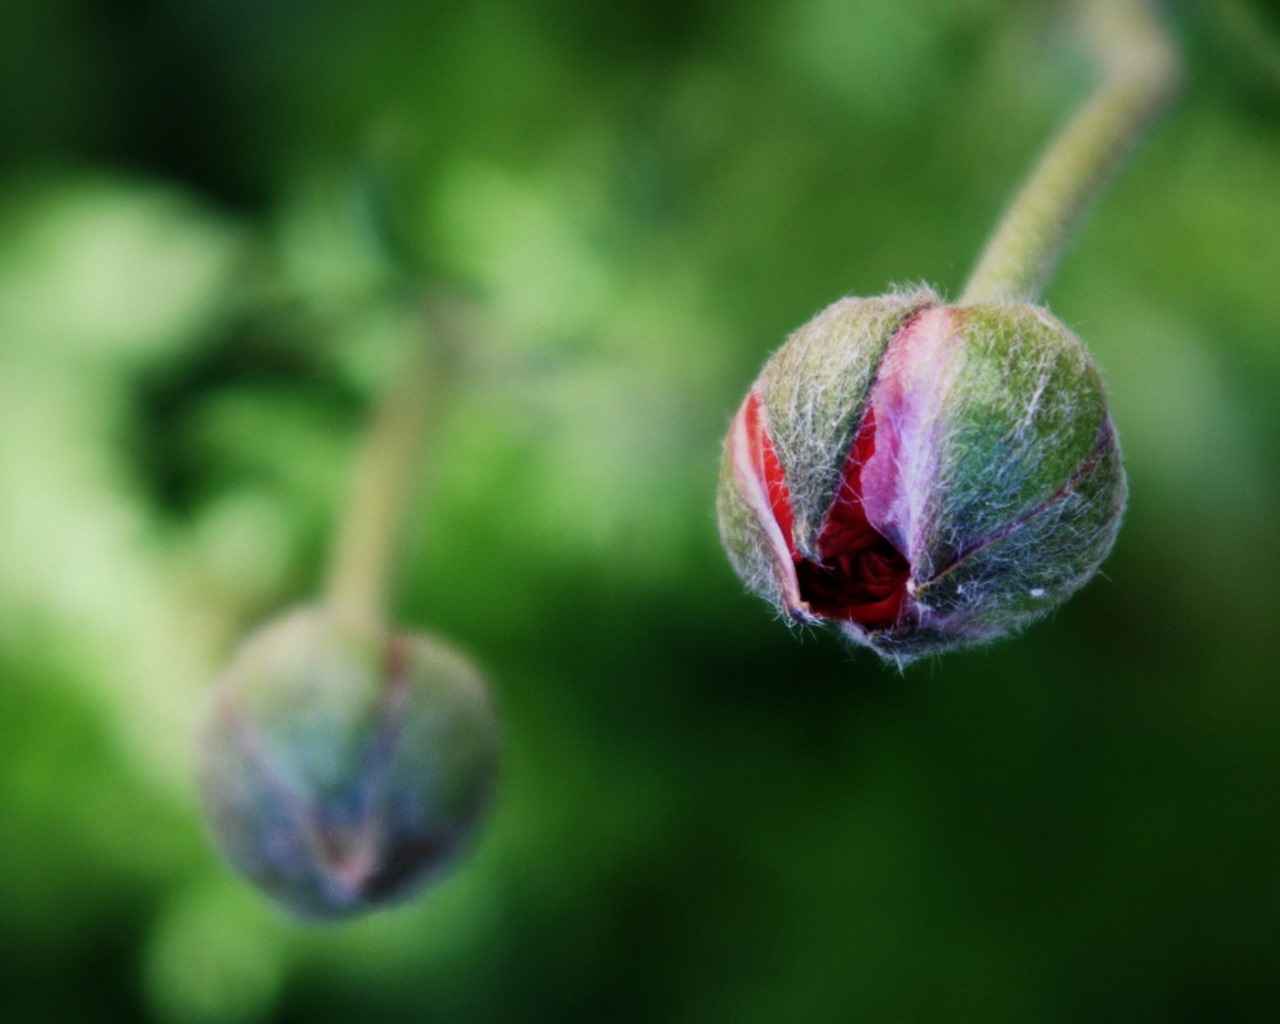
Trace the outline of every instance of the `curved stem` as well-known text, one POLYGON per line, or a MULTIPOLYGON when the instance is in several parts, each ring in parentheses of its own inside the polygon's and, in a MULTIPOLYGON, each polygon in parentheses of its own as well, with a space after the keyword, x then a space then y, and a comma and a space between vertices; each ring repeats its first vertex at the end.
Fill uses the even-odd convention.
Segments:
POLYGON ((429 344, 445 336, 438 317, 430 317, 426 332, 430 336, 417 346, 400 376, 380 402, 358 452, 348 500, 337 529, 327 589, 328 605, 341 615, 376 622, 384 621, 389 580, 400 525, 416 487, 430 421, 437 416, 446 393, 446 358, 429 344))
POLYGON ((1101 78, 1093 93, 1050 145, 1011 204, 984 251, 961 296, 960 304, 1006 300, 1035 301, 1045 286, 1069 238, 1087 210, 1090 201, 1175 88, 1179 73, 1178 55, 1156 14, 1146 0, 1083 0, 1077 5, 1088 39, 1100 67, 1101 78))

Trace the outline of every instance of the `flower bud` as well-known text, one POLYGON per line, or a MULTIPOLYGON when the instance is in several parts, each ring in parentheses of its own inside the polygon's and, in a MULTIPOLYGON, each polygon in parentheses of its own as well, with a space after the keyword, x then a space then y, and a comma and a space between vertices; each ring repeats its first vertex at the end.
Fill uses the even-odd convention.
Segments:
POLYGON ((995 638, 1042 616, 1089 580, 1113 546, 1127 492, 1118 446, 1098 372, 1080 340, 1043 309, 1016 302, 947 307, 928 289, 870 299, 846 298, 822 311, 770 358, 737 414, 724 448, 718 503, 721 538, 734 567, 749 587, 798 622, 835 621, 851 639, 899 662, 995 638))
POLYGON ((215 840, 234 866, 276 900, 302 916, 337 918, 405 898, 450 860, 474 832, 488 804, 496 773, 497 723, 482 680, 463 656, 425 635, 399 634, 337 617, 325 609, 307 608, 287 613, 251 635, 219 682, 201 735, 201 789, 215 840))

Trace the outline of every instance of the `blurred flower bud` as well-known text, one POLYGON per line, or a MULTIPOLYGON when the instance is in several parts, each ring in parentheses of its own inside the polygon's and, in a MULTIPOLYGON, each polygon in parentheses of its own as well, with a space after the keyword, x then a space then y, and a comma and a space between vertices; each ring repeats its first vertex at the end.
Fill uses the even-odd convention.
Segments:
POLYGON ((219 684, 201 736, 201 789, 215 839, 232 864, 280 903, 303 916, 337 918, 405 898, 450 860, 476 828, 488 804, 495 777, 497 757, 496 721, 482 679, 463 657, 429 636, 392 633, 312 608, 293 611, 267 624, 247 640, 219 684))
POLYGON ((899 662, 998 637, 1046 613, 1089 580, 1112 547, 1127 494, 1118 446, 1097 370, 1079 339, 1043 309, 1016 303, 946 306, 929 290, 870 299, 844 298, 821 312, 769 359, 733 422, 724 450, 718 504, 722 540, 736 570, 750 588, 799 622, 836 621, 851 639, 899 662))

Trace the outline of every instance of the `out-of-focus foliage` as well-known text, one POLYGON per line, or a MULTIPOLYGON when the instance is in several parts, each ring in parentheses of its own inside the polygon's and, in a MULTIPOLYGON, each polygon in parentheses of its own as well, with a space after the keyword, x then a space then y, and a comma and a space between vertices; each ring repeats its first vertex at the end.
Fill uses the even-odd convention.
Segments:
POLYGON ((718 548, 711 505, 722 430, 766 352, 833 298, 925 279, 954 295, 1010 190, 1089 80, 1060 7, 998 2, 369 2, 20 0, 0 5, 0 990, 6 1021, 595 1021, 732 1022, 1274 1019, 1280 1009, 1274 961, 1280 922, 1280 696, 1275 621, 1280 605, 1280 343, 1280 90, 1266 46, 1280 22, 1259 4, 1249 48, 1214 3, 1169 11, 1189 61, 1185 95, 1100 202, 1047 297, 1105 369, 1132 487, 1130 513, 1105 577, 1021 639, 895 673, 825 637, 794 637, 741 589, 718 548), (317 930, 285 920, 230 874, 206 843, 193 795, 191 732, 213 675, 251 624, 316 591, 363 415, 421 337, 422 309, 443 295, 477 309, 407 541, 395 607, 399 621, 450 636, 483 663, 504 716, 504 779, 493 819, 472 858, 415 904, 347 926, 317 930))

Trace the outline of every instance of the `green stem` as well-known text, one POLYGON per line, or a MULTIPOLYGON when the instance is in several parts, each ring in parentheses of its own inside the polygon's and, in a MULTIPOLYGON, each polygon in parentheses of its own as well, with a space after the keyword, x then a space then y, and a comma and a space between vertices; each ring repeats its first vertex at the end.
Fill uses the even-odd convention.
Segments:
POLYGON ((385 621, 389 582, 400 524, 414 493, 427 438, 429 420, 437 416, 446 392, 443 368, 446 360, 427 343, 444 335, 434 317, 426 333, 432 336, 417 346, 398 379, 379 404, 358 453, 348 500, 337 529, 327 590, 328 606, 341 615, 379 623, 385 621))
POLYGON ((1046 150, 989 241, 960 298, 961 304, 995 301, 1037 301, 1067 243, 1093 198, 1133 143, 1171 95, 1179 75, 1178 55, 1156 13, 1145 0, 1081 0, 1077 7, 1102 76, 1090 97, 1046 150))

